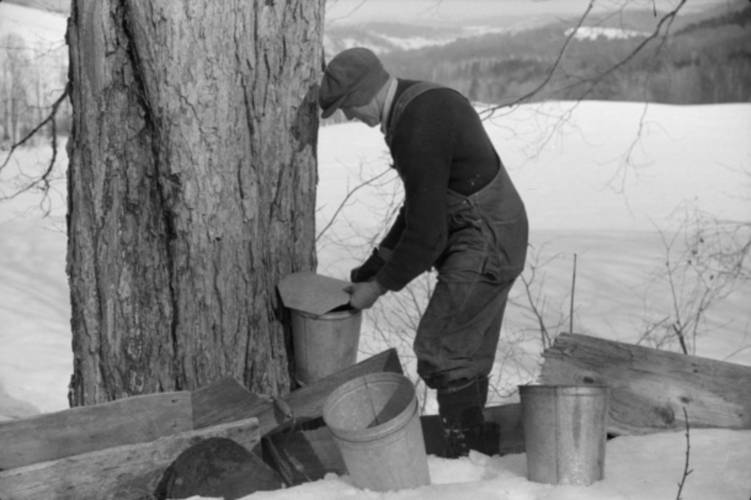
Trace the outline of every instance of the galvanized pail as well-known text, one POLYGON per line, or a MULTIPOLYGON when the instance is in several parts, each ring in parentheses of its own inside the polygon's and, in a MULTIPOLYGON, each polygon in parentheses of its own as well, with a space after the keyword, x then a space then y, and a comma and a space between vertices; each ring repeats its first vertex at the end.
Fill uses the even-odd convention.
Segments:
POLYGON ((606 428, 608 409, 608 388, 603 386, 581 385, 519 385, 527 462, 527 476, 529 480, 544 483, 586 485, 602 479, 604 475, 606 428))
POLYGON ((316 315, 290 308, 291 316, 291 325, 293 337, 296 378, 301 385, 306 385, 356 363, 362 317, 361 311, 351 309, 316 315))
POLYGON ((430 480, 422 430, 414 387, 411 381, 401 374, 384 372, 365 375, 352 380, 335 389, 325 401, 323 412, 324 421, 330 429, 339 448, 353 484, 358 487, 378 491, 385 491, 416 487, 429 484, 430 480))

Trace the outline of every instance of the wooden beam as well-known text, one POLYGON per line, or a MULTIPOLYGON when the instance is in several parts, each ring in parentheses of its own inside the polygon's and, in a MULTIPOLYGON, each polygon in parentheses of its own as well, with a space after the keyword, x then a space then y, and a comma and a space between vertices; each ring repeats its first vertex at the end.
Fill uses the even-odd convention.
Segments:
MULTIPOLYGON (((199 417, 196 422, 196 427, 215 424, 219 422, 235 420, 249 416, 258 416, 260 423, 260 434, 263 436, 283 426, 291 426, 293 421, 298 422, 315 419, 322 416, 323 405, 327 396, 337 387, 347 381, 362 375, 383 371, 403 373, 396 349, 389 349, 295 391, 286 396, 275 401, 270 398, 256 396, 244 389, 230 388, 231 383, 223 382, 231 396, 218 398, 224 401, 222 411, 211 413, 197 408, 193 409, 199 417)), ((202 397, 197 397, 194 402, 200 401, 202 397)))
POLYGON ((553 345, 545 351, 541 379, 542 384, 603 384, 611 387, 608 431, 617 434, 638 434, 685 428, 682 408, 686 407, 691 427, 719 427, 739 429, 751 429, 751 367, 575 334, 560 334, 553 345))
POLYGON ((264 435, 280 426, 289 424, 288 411, 292 415, 295 421, 305 421, 322 417, 325 400, 331 392, 345 382, 366 374, 380 372, 388 372, 403 373, 401 365, 396 350, 392 348, 354 365, 339 371, 291 393, 283 399, 283 405, 274 404, 258 415, 261 425, 261 434, 264 435))
POLYGON ((258 409, 259 404, 268 401, 246 389, 240 382, 230 376, 192 392, 193 425, 196 429, 233 421, 248 416, 252 416, 254 411, 258 409))
POLYGON ((322 426, 313 430, 307 430, 291 429, 269 435, 263 438, 264 452, 264 459, 278 471, 287 486, 292 486, 321 479, 328 473, 346 474, 347 470, 340 452, 331 432, 328 427, 322 426))
POLYGON ((160 437, 193 429, 190 392, 172 392, 131 397, 104 404, 75 408, 19 420, 0 423, 0 470, 8 469, 121 445, 152 441, 160 437))
POLYGON ((17 500, 54 498, 60 500, 98 500, 104 498, 115 498, 122 500, 150 498, 164 471, 181 452, 204 439, 219 437, 231 439, 249 450, 259 442, 258 421, 255 417, 234 422, 164 437, 148 443, 125 445, 16 468, 0 472, 0 498, 17 500))

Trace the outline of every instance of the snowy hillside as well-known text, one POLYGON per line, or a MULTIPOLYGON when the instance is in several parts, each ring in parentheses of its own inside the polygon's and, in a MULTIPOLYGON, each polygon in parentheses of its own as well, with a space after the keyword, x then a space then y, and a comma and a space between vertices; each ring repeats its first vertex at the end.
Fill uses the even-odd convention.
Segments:
MULTIPOLYGON (((649 33, 631 30, 610 27, 582 26, 575 30, 574 38, 580 40, 596 40, 600 38, 611 40, 618 39, 624 39, 638 37, 645 37, 649 35, 649 33)), ((565 29, 565 35, 568 36, 574 31, 574 28, 565 29)))
POLYGON ((66 16, 61 14, 37 9, 6 2, 0 2, 0 36, 4 37, 10 34, 14 34, 23 37, 29 46, 40 50, 44 50, 54 47, 64 46, 64 36, 66 24, 66 16))

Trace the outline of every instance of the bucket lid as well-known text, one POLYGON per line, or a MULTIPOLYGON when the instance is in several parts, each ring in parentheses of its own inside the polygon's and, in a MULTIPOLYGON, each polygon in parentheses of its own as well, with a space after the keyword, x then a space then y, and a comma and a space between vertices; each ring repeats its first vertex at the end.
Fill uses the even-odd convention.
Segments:
POLYGON ((311 271, 294 273, 286 276, 278 283, 278 288, 282 301, 286 307, 319 316, 349 303, 350 295, 343 290, 352 283, 317 274, 311 271))

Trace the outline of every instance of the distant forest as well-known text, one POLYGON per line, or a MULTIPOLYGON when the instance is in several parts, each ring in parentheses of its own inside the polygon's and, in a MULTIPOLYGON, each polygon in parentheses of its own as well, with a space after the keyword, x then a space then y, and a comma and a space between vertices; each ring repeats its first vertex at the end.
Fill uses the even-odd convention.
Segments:
MULTIPOLYGON (((596 78, 631 53, 635 47, 646 39, 646 35, 622 39, 609 39, 602 36, 593 40, 572 40, 550 82, 532 100, 561 99, 586 99, 655 102, 677 104, 751 102, 751 6, 739 10, 674 29, 667 38, 659 37, 651 42, 636 56, 615 71, 600 79, 596 78)), ((567 38, 566 31, 573 24, 564 22, 510 34, 496 34, 458 40, 452 44, 416 50, 391 52, 381 56, 387 68, 400 77, 430 80, 459 89, 474 101, 495 104, 510 102, 538 87, 547 77, 567 38)))

